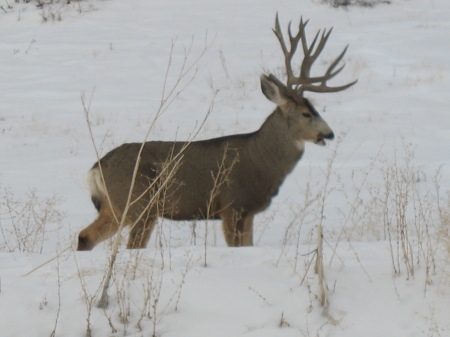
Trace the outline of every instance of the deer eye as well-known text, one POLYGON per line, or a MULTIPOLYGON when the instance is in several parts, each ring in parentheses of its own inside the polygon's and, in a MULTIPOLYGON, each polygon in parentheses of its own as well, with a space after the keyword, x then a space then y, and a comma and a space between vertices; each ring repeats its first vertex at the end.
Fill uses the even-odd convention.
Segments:
POLYGON ((310 113, 303 113, 303 116, 307 118, 311 118, 312 116, 312 114, 310 113))

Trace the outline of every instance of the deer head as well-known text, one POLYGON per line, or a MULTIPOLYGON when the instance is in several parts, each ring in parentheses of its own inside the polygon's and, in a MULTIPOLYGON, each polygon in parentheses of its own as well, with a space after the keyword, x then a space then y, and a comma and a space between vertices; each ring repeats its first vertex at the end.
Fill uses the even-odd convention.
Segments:
POLYGON ((343 58, 347 50, 348 46, 343 50, 335 60, 331 63, 323 76, 310 77, 311 67, 323 50, 332 31, 332 28, 328 30, 324 29, 321 35, 321 29, 316 33, 315 37, 310 45, 308 45, 305 32, 305 28, 309 20, 305 22, 301 18, 297 35, 293 35, 290 22, 288 28, 289 48, 281 31, 278 14, 276 16, 275 26, 273 30, 279 42, 284 55, 287 80, 285 84, 272 74, 266 75, 262 75, 261 80, 262 91, 268 99, 277 104, 291 122, 296 124, 296 128, 301 134, 301 141, 310 141, 320 145, 325 145, 325 139, 334 139, 334 133, 309 101, 303 94, 307 91, 319 93, 325 93, 342 91, 354 85, 357 80, 347 84, 335 87, 328 86, 327 81, 331 79, 341 72, 345 66, 345 63, 336 69, 338 65, 343 58), (292 63, 294 55, 301 43, 303 54, 303 58, 297 75, 295 75, 292 63))

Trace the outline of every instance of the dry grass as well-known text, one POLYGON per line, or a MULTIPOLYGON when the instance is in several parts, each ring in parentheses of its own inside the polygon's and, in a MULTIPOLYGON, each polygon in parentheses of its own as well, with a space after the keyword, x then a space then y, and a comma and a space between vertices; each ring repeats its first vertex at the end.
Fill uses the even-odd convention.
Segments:
POLYGON ((444 276, 449 284, 450 240, 450 195, 441 189, 439 169, 432 179, 428 177, 423 168, 417 165, 413 146, 402 143, 400 147, 395 148, 389 159, 382 151, 363 169, 352 172, 351 177, 345 177, 333 165, 337 150, 330 156, 329 164, 325 170, 319 174, 310 170, 301 187, 302 195, 302 202, 292 208, 292 221, 287 225, 279 259, 287 257, 293 269, 323 306, 326 301, 326 292, 327 286, 325 277, 327 268, 345 265, 345 260, 339 256, 338 247, 345 242, 350 248, 370 281, 371 277, 365 268, 353 243, 360 241, 382 241, 387 243, 390 255, 393 279, 400 277, 423 282, 424 293, 438 279, 441 283, 444 276), (307 276, 310 272, 314 257, 316 257, 316 270, 319 287, 315 290, 307 276), (320 251, 322 244, 330 249, 332 255, 324 256, 320 251), (314 232, 315 227, 319 228, 317 238, 314 232), (303 260, 304 272, 299 270, 303 260), (305 245, 312 247, 305 252, 305 245))
POLYGON ((0 250, 10 252, 20 251, 18 252, 42 253, 48 236, 58 231, 64 215, 58 208, 60 202, 59 198, 55 196, 49 197, 40 197, 35 190, 29 190, 23 197, 19 197, 14 194, 8 188, 0 186, 0 234, 3 239, 0 245, 0 250))

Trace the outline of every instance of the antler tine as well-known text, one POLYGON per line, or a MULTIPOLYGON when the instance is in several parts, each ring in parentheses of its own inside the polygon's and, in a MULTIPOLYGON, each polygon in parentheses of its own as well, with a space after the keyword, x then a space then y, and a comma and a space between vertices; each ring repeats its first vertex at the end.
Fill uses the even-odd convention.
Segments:
POLYGON ((276 14, 275 27, 272 29, 278 39, 282 48, 284 54, 288 53, 286 45, 282 34, 280 25, 279 20, 278 13, 276 14))
POLYGON ((344 56, 348 48, 348 44, 341 53, 331 64, 328 68, 324 76, 321 77, 311 78, 312 81, 310 83, 306 83, 301 86, 299 86, 297 90, 298 94, 302 95, 304 91, 317 92, 317 93, 334 92, 341 91, 346 89, 352 86, 358 82, 358 79, 348 84, 336 87, 328 87, 326 83, 327 81, 335 76, 341 72, 345 68, 345 64, 335 70, 333 69, 337 66, 344 56), (321 85, 317 86, 311 83, 321 82, 321 85))
MULTIPOLYGON (((293 85, 294 85, 298 82, 299 78, 294 75, 292 68, 292 59, 297 49, 300 39, 302 39, 302 35, 300 31, 297 35, 293 36, 291 28, 291 22, 289 23, 288 28, 288 33, 290 45, 290 51, 287 47, 282 33, 279 21, 278 13, 276 14, 275 27, 273 30, 280 43, 283 53, 285 57, 285 64, 287 76, 287 83, 288 89, 293 85)), ((303 21, 301 20, 302 25, 303 21)))
POLYGON ((306 84, 300 87, 297 91, 298 95, 303 95, 303 92, 307 91, 311 92, 322 93, 329 93, 341 91, 351 87, 352 86, 358 82, 358 80, 356 80, 352 82, 345 85, 334 87, 328 87, 327 85, 323 85, 317 86, 310 84, 306 84))
MULTIPOLYGON (((314 53, 314 59, 316 59, 320 54, 324 48, 333 29, 333 27, 332 27, 327 31, 325 28, 322 34, 322 36, 318 46, 315 52, 314 53)), ((317 34, 318 36, 320 32, 320 29, 317 34)))
POLYGON ((318 45, 315 51, 313 52, 315 45, 320 34, 321 30, 317 32, 313 41, 309 47, 308 47, 304 30, 302 34, 303 36, 302 40, 304 53, 304 57, 303 61, 301 65, 301 73, 298 84, 296 85, 309 84, 317 82, 321 82, 323 77, 317 77, 311 78, 310 75, 311 66, 316 60, 322 51, 332 31, 332 27, 328 32, 324 29, 318 45))
POLYGON ((347 51, 348 47, 348 44, 341 53, 332 63, 327 70, 327 71, 324 77, 325 77, 328 79, 330 79, 339 73, 345 66, 345 64, 344 64, 333 73, 333 70, 337 65, 343 58, 347 51))
POLYGON ((293 56, 293 55, 297 49, 298 45, 299 42, 302 37, 301 35, 300 37, 300 32, 295 36, 292 35, 292 32, 291 27, 292 21, 290 21, 288 25, 288 33, 290 41, 291 47, 291 56, 293 56))

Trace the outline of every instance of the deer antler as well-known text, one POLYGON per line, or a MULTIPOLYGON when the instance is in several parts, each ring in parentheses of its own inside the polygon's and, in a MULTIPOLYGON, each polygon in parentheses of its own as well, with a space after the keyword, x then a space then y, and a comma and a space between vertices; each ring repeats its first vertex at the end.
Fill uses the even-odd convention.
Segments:
POLYGON ((326 71, 325 75, 317 77, 310 77, 311 66, 321 53, 332 31, 332 28, 328 30, 324 29, 315 51, 314 48, 319 37, 321 30, 318 31, 309 48, 306 39, 305 28, 309 21, 304 22, 301 17, 298 32, 294 37, 291 30, 291 21, 288 26, 288 31, 290 46, 289 50, 287 46, 281 30, 277 12, 275 26, 273 30, 280 43, 283 52, 285 57, 285 63, 287 75, 287 86, 289 90, 293 90, 299 95, 303 95, 303 91, 318 92, 335 92, 344 90, 355 84, 357 80, 342 86, 334 87, 328 87, 326 82, 341 72, 345 66, 345 64, 335 70, 335 68, 343 58, 347 50, 348 46, 346 46, 339 56, 333 61, 326 71), (295 77, 292 67, 292 59, 298 47, 300 40, 301 41, 304 57, 300 69, 300 75, 295 77), (319 82, 319 86, 314 84, 319 82))

